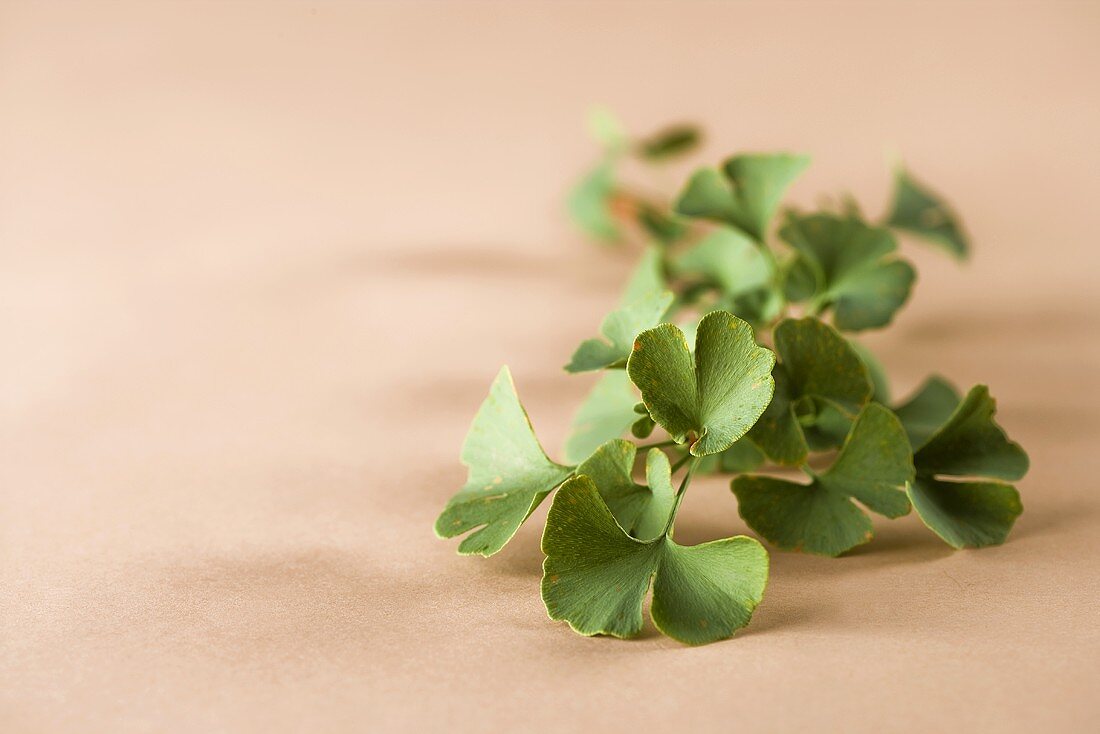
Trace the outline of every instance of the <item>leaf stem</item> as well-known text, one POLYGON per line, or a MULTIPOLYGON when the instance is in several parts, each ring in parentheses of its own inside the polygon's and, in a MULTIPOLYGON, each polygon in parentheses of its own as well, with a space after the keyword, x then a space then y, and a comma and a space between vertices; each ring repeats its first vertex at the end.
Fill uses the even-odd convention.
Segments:
POLYGON ((698 457, 689 455, 677 462, 676 469, 685 462, 691 461, 687 471, 676 493, 673 507, 671 511, 663 534, 671 538, 673 525, 684 496, 696 469, 699 465, 698 457))
POLYGON ((670 439, 668 440, 662 441, 650 444, 640 445, 637 446, 637 450, 641 451, 655 448, 659 448, 677 445, 676 441, 670 439))

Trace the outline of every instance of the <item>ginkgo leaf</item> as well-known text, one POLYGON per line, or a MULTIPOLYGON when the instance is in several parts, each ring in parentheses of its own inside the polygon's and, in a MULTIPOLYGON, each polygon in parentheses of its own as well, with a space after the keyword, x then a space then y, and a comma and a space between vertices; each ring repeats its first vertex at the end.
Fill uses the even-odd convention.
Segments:
POLYGON ((594 338, 586 340, 577 348, 565 370, 572 373, 624 366, 631 352, 635 338, 639 333, 658 324, 673 300, 672 292, 665 291, 651 293, 635 302, 617 309, 606 316, 600 328, 603 339, 594 338))
POLYGON ((743 438, 734 443, 730 448, 717 455, 720 470, 727 473, 743 473, 755 470, 765 462, 765 456, 748 438, 743 438))
POLYGON ((672 485, 670 465, 667 456, 655 447, 646 455, 647 486, 636 483, 632 476, 636 453, 635 444, 617 438, 601 446, 576 469, 576 474, 587 476, 596 484, 597 489, 620 526, 634 537, 648 541, 663 533, 673 506, 675 493, 672 485))
POLYGON ((676 211, 687 216, 698 217, 727 223, 739 228, 758 242, 762 242, 777 208, 788 187, 809 164, 809 157, 786 154, 752 154, 733 157, 724 164, 721 172, 713 169, 701 169, 693 175, 675 205, 676 211))
POLYGON ((661 245, 668 246, 675 244, 687 233, 688 228, 682 221, 647 202, 638 202, 636 217, 637 222, 642 229, 661 245))
POLYGON ((919 449, 947 420, 962 399, 955 388, 942 377, 932 376, 926 380, 906 402, 893 408, 895 413, 901 421, 909 437, 912 446, 919 449))
POLYGON ((630 537, 618 524, 591 480, 583 474, 565 483, 556 496, 548 516, 542 544, 545 555, 542 595, 550 619, 566 621, 574 630, 583 635, 605 634, 625 638, 637 635, 643 626, 642 608, 652 580, 654 589, 651 615, 658 630, 685 644, 702 644, 730 637, 736 630, 746 625, 762 598, 768 575, 768 554, 755 539, 739 536, 693 546, 679 546, 666 533, 646 542, 630 537))
POLYGON ((911 500, 923 522, 945 541, 956 548, 989 546, 1003 543, 1023 508, 1017 490, 1006 482, 973 480, 978 477, 1012 481, 1024 477, 1029 467, 1028 457, 1019 445, 1009 439, 993 419, 997 407, 986 386, 973 387, 941 426, 919 444, 914 456, 917 478, 909 490, 911 500))
POLYGON ((674 325, 665 324, 643 332, 636 340, 627 367, 630 378, 639 389, 652 418, 679 443, 691 440, 689 451, 697 457, 724 451, 751 428, 771 400, 774 384, 770 373, 775 360, 773 352, 755 344, 752 327, 726 311, 708 313, 699 323, 693 356, 682 331, 674 325))
POLYGON ((698 275, 718 286, 726 297, 733 298, 770 286, 773 271, 767 258, 750 238, 739 231, 728 228, 721 228, 712 232, 675 260, 674 270, 681 275, 698 275))
POLYGON ((782 264, 782 286, 784 295, 791 303, 799 303, 809 300, 824 287, 824 275, 814 259, 797 251, 789 256, 782 264))
POLYGON ((603 146, 609 153, 617 153, 628 145, 628 135, 624 125, 612 111, 605 107, 594 107, 589 111, 587 120, 589 132, 593 138, 603 146))
POLYGON ((639 417, 633 409, 638 397, 629 378, 623 370, 607 371, 594 386, 577 411, 571 423, 570 432, 565 444, 564 451, 566 461, 576 465, 607 441, 622 436, 639 417))
POLYGON ((641 141, 637 145, 638 154, 644 159, 653 160, 664 160, 688 152, 698 146, 702 136, 699 129, 695 125, 685 124, 678 124, 664 129, 641 141))
POLYGON ((544 497, 570 475, 572 468, 557 464, 548 458, 539 443, 518 397, 508 367, 503 367, 492 385, 488 396, 482 404, 466 437, 460 458, 469 469, 466 484, 450 501, 435 523, 435 531, 440 538, 450 538, 475 530, 460 543, 459 554, 493 555, 505 545, 544 497))
POLYGON ((968 239, 959 220, 944 200, 937 194, 916 180, 903 167, 898 167, 895 173, 895 186, 893 204, 886 223, 890 226, 913 234, 939 245, 960 260, 965 260, 969 250, 968 239))
POLYGON ((1010 440, 994 420, 996 405, 986 386, 980 385, 973 387, 943 425, 916 450, 914 460, 921 474, 996 478, 1006 480, 1018 480, 1026 474, 1029 464, 1027 455, 1018 444, 1010 440))
MULTIPOLYGON (((775 346, 780 360, 774 369, 775 396, 760 420, 749 433, 749 438, 771 459, 779 464, 794 465, 802 463, 811 447, 807 440, 808 434, 819 421, 815 445, 821 445, 826 437, 837 434, 837 420, 850 420, 869 400, 873 390, 866 367, 852 346, 833 328, 813 317, 786 319, 775 328, 775 346)), ((841 435, 847 432, 840 426, 841 435)))
POLYGON ((805 262, 812 264, 818 274, 819 287, 813 299, 818 308, 832 307, 837 328, 854 331, 884 326, 891 321, 895 313, 907 300, 915 277, 915 271, 906 261, 886 256, 896 250, 896 240, 887 229, 869 226, 857 218, 824 213, 801 216, 790 212, 780 232, 781 237, 800 252, 805 262))
POLYGON ((873 532, 870 519, 852 500, 857 501, 875 512, 894 518, 906 514, 910 507, 906 489, 914 474, 912 453, 903 427, 889 409, 877 403, 869 403, 860 413, 833 464, 819 475, 805 468, 812 480, 808 485, 771 477, 748 475, 735 478, 730 487, 738 499, 740 513, 750 527, 780 548, 831 556, 835 556, 871 539, 873 532))
POLYGON ((886 405, 890 405, 890 387, 886 371, 880 360, 863 344, 849 340, 850 344, 866 367, 873 387, 872 400, 886 405))
POLYGON ((1014 486, 999 482, 963 481, 943 481, 929 477, 918 477, 910 488, 910 497, 914 507, 924 523, 948 544, 956 548, 975 548, 1002 544, 1023 509, 1018 492, 1014 486))
POLYGON ((656 248, 648 247, 643 254, 629 278, 619 301, 619 306, 624 307, 636 302, 651 294, 668 290, 669 286, 663 272, 662 255, 656 248))
POLYGON ((619 241, 622 235, 619 223, 612 209, 612 203, 616 188, 614 168, 610 161, 605 161, 584 176, 570 192, 567 203, 569 214, 573 221, 583 232, 596 239, 611 242, 619 241))

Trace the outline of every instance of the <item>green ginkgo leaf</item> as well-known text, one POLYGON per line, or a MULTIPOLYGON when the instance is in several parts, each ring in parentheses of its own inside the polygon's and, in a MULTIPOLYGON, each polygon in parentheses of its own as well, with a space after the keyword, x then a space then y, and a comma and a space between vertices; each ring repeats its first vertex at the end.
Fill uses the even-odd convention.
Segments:
POLYGON ((808 438, 819 448, 834 443, 833 436, 847 434, 845 426, 870 399, 873 389, 865 364, 850 344, 833 328, 813 317, 786 319, 775 328, 775 346, 780 360, 774 370, 775 394, 771 403, 748 436, 771 460, 784 465, 803 464, 811 447, 808 438))
POLYGON ((628 144, 629 139, 624 125, 612 111, 605 107, 594 107, 589 111, 587 120, 589 133, 594 139, 602 145, 606 152, 614 154, 622 151, 628 144))
POLYGON ((646 470, 648 487, 633 481, 632 473, 636 454, 635 444, 618 438, 601 446, 577 468, 576 474, 588 476, 595 483, 600 494, 620 526, 634 537, 644 540, 656 538, 663 533, 673 507, 675 494, 672 484, 669 459, 660 449, 652 448, 647 455, 646 470))
POLYGON ((822 213, 801 216, 790 212, 780 232, 781 237, 799 251, 804 261, 817 271, 818 288, 813 301, 816 308, 832 307, 836 328, 852 331, 880 327, 889 323, 896 312, 908 299, 916 273, 906 261, 887 256, 896 251, 896 241, 888 229, 872 227, 853 217, 822 213))
POLYGON ((662 160, 684 154, 697 147, 701 139, 701 132, 696 126, 688 124, 678 124, 664 129, 641 141, 637 145, 637 152, 643 158, 649 160, 662 160))
POLYGON ((620 240, 622 235, 621 229, 612 209, 612 203, 616 190, 615 172, 613 164, 606 160, 584 176, 568 195, 567 206, 571 219, 581 231, 598 240, 613 242, 620 240))
POLYGON ((669 285, 664 274, 661 254, 655 247, 648 247, 645 251, 629 277, 619 301, 619 306, 624 307, 636 302, 654 293, 669 290, 669 285))
POLYGON ((577 411, 573 418, 564 451, 566 461, 576 465, 607 441, 621 437, 639 417, 632 409, 639 397, 624 370, 607 371, 594 386, 577 411))
POLYGON ((969 251, 968 239, 959 220, 944 200, 937 194, 916 180, 903 167, 898 167, 895 173, 895 186, 893 204, 887 220, 887 225, 916 235, 938 245, 960 260, 965 260, 969 251))
POLYGON ((914 456, 917 478, 908 491, 914 507, 924 523, 947 543, 957 548, 996 545, 1004 542, 1022 508, 1017 489, 1004 481, 978 481, 973 478, 986 478, 1011 481, 1022 478, 1030 467, 1027 455, 1019 445, 1009 439, 994 419, 996 405, 986 386, 973 387, 941 426, 917 446, 914 456))
POLYGON ((772 280, 772 270, 768 259, 751 239, 739 231, 727 228, 720 228, 711 233, 675 260, 674 269, 678 274, 700 276, 720 288, 725 297, 734 298, 769 286, 772 280))
POLYGON ((788 187, 809 164, 807 156, 784 154, 752 154, 736 156, 726 161, 721 172, 713 169, 701 169, 693 175, 675 205, 676 211, 683 215, 708 219, 730 224, 742 230, 758 242, 762 242, 777 208, 788 187))
POLYGON ((874 534, 870 519, 852 500, 857 501, 875 512, 893 518, 905 515, 910 506, 905 490, 914 477, 912 452, 903 427, 889 409, 877 403, 870 403, 860 413, 833 464, 820 475, 803 468, 813 481, 807 485, 767 476, 745 475, 734 479, 730 486, 738 500, 740 513, 750 527, 780 548, 830 556, 835 556, 870 540, 874 534))
POLYGON ((458 553, 488 556, 498 552, 514 535, 523 522, 545 497, 571 474, 573 468, 557 464, 548 458, 539 443, 518 397, 508 368, 503 366, 474 419, 463 446, 461 460, 468 468, 467 483, 449 502, 435 523, 435 531, 440 538, 450 538, 475 530, 460 543, 458 553))
POLYGON ((642 608, 652 580, 654 589, 651 616, 659 631, 685 644, 702 644, 724 639, 748 623, 763 594, 768 574, 768 555, 761 545, 751 538, 739 536, 693 546, 679 546, 666 533, 646 542, 631 537, 620 527, 590 478, 581 475, 565 483, 551 506, 541 546, 546 555, 541 593, 550 619, 566 621, 577 632, 584 635, 604 634, 624 638, 636 636, 642 629, 642 608))
POLYGON ((886 405, 890 404, 890 387, 886 371, 880 360, 863 344, 849 340, 849 343, 863 362, 866 368, 873 387, 872 400, 886 405))
POLYGON ((641 333, 636 340, 626 368, 630 378, 639 389, 651 417, 679 443, 690 440, 689 451, 696 456, 718 453, 728 448, 751 428, 771 400, 774 384, 770 373, 776 359, 771 351, 755 344, 752 327, 726 311, 708 313, 700 322, 695 343, 694 358, 682 331, 674 325, 665 324, 641 333))
POLYGON ((683 221, 667 213, 655 206, 647 202, 638 202, 636 216, 637 224, 658 243, 665 246, 675 245, 689 230, 683 221))
POLYGON ((927 441, 948 419, 961 401, 961 397, 955 388, 942 377, 932 376, 925 381, 907 401, 895 407, 894 411, 903 424, 913 447, 918 448, 924 445, 927 441))
POLYGON ((624 366, 631 352, 635 338, 639 333, 659 323, 671 304, 673 297, 672 292, 664 291, 651 293, 632 304, 620 307, 605 317, 600 328, 603 339, 594 338, 584 341, 574 353, 570 362, 565 366, 565 370, 572 373, 624 366))

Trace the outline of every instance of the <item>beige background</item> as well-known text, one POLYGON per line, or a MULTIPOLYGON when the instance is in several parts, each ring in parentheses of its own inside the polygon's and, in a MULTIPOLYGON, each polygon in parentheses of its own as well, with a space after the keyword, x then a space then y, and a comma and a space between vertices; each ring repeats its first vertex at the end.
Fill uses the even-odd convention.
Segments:
MULTIPOLYGON (((1100 657, 1098 613, 1098 238, 1100 219, 1100 4, 664 4, 4 3, 0 8, 0 295, 3 301, 0 463, 0 728, 6 732, 345 731, 630 731, 1084 731, 1096 726, 1100 657), (1033 472, 1020 484, 1027 510, 1005 547, 953 553, 912 518, 879 522, 876 542, 839 561, 774 553, 772 583, 752 625, 733 641, 688 650, 650 631, 636 642, 581 638, 546 618, 538 593, 540 514, 503 553, 489 560, 462 558, 431 534, 431 520, 465 476, 456 456, 467 425, 500 363, 508 363, 544 443, 557 454, 573 409, 591 382, 558 369, 613 301, 634 254, 584 244, 562 218, 562 192, 594 155, 582 119, 591 103, 608 103, 639 133, 680 117, 706 122, 711 134, 703 161, 745 148, 812 152, 816 164, 791 193, 800 204, 850 187, 875 214, 888 197, 887 154, 898 152, 963 211, 977 250, 968 266, 908 245, 922 278, 895 328, 872 338, 903 393, 932 371, 993 387, 1005 427, 1031 451, 1033 472)), ((677 530, 691 543, 745 531, 723 481, 693 487, 677 530)))

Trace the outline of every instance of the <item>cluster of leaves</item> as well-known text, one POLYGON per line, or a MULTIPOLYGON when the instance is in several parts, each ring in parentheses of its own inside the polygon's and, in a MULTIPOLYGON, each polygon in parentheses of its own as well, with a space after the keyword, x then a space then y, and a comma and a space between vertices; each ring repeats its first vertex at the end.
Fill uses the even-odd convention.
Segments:
POLYGON ((572 193, 569 206, 577 224, 597 238, 613 241, 633 229, 650 242, 614 311, 603 319, 598 336, 582 342, 564 368, 570 373, 600 371, 602 375, 578 411, 560 464, 548 457, 536 437, 506 367, 501 370, 470 429, 461 455, 469 477, 435 522, 439 537, 464 536, 458 552, 489 556, 500 550, 546 497, 556 490, 543 535, 544 568, 542 594, 549 616, 586 635, 634 636, 642 629, 642 607, 652 585, 651 617, 658 630, 686 644, 723 640, 748 623, 768 581, 768 554, 758 541, 742 535, 684 547, 673 540, 677 512, 694 475, 729 472, 740 515, 751 529, 777 548, 835 557, 874 537, 869 511, 894 519, 915 510, 926 526, 956 549, 1001 544, 1023 508, 1012 482, 1027 473, 1028 457, 994 421, 995 403, 983 384, 962 395, 941 377, 932 376, 908 401, 893 403, 882 366, 852 333, 887 325, 909 297, 916 273, 899 254, 895 232, 914 234, 964 259, 969 246, 957 219, 941 198, 899 168, 891 212, 872 223, 849 198, 836 210, 805 212, 781 206, 786 190, 808 165, 807 157, 787 154, 739 155, 694 173, 674 201, 662 205, 619 184, 618 168, 627 157, 657 164, 693 149, 702 136, 687 125, 633 142, 612 118, 602 114, 592 126, 605 147, 603 159, 572 193), (658 440, 638 446, 660 427, 658 440))

